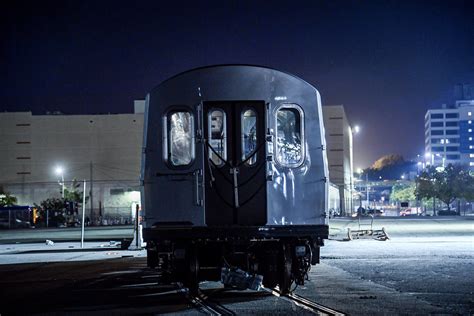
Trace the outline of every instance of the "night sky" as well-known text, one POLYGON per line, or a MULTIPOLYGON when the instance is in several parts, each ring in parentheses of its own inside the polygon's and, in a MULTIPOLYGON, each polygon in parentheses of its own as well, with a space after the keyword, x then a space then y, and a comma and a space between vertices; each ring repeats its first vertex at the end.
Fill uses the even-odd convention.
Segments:
POLYGON ((119 7, 119 1, 37 1, 33 3, 14 1, 0 8, 2 48, 0 58, 0 111, 32 111, 37 114, 58 110, 68 114, 131 112, 133 99, 143 99, 147 92, 166 78, 188 69, 211 64, 236 63, 264 65, 295 74, 314 85, 321 93, 323 104, 343 104, 352 124, 359 124, 362 132, 355 137, 355 167, 365 167, 384 154, 397 153, 411 159, 424 150, 424 115, 427 109, 453 102, 453 87, 459 83, 474 83, 474 1, 340 1, 328 0, 303 2, 249 1, 190 2, 128 1, 119 7))

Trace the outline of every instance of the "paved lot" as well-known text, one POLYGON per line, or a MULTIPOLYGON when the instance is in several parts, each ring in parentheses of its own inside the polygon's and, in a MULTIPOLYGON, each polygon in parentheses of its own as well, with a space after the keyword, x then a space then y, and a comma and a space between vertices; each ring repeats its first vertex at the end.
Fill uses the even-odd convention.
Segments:
MULTIPOLYGON (((473 291, 474 228, 472 219, 433 218, 420 220, 414 219, 399 221, 383 218, 383 223, 392 238, 387 241, 363 240, 343 241, 346 227, 357 226, 357 222, 351 219, 339 219, 331 222, 332 240, 327 241, 321 252, 322 263, 311 270, 310 279, 305 286, 297 289, 297 293, 323 304, 354 315, 422 315, 431 314, 470 315, 474 313, 473 291)), ((9 312, 22 313, 52 312, 67 313, 104 313, 150 314, 154 313, 193 314, 204 313, 183 295, 175 292, 176 287, 159 283, 159 272, 145 268, 145 253, 141 251, 122 251, 107 242, 86 244, 89 249, 81 250, 78 243, 55 243, 54 247, 41 244, 0 245, 0 293, 7 303, 0 306, 0 313, 5 314, 9 312), (25 297, 30 298, 30 304, 24 304, 25 297), (31 262, 27 264, 6 264, 10 263, 31 262)), ((236 314, 258 314, 262 315, 289 314, 300 315, 308 312, 291 303, 264 292, 226 292, 218 282, 204 282, 201 287, 210 300, 236 314)))
MULTIPOLYGON (((55 242, 60 241, 80 241, 81 237, 81 228, 45 228, 37 229, 32 228, 28 229, 4 229, 0 230, 0 244, 24 243, 43 242, 48 239, 55 242)), ((104 226, 102 227, 86 227, 84 238, 89 241, 105 240, 116 240, 124 238, 133 238, 133 234, 134 230, 133 226, 104 226)))

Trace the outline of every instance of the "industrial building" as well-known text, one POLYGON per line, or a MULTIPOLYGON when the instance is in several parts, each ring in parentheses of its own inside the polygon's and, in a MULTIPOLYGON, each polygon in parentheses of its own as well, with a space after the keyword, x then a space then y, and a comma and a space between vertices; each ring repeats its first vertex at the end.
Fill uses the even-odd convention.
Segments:
POLYGON ((328 163, 329 171, 329 178, 330 182, 339 188, 340 202, 340 207, 342 215, 350 215, 354 208, 353 207, 353 148, 352 129, 344 109, 342 105, 322 106, 324 121, 328 163))
POLYGON ((65 115, 58 113, 43 115, 34 115, 30 112, 0 113, 0 185, 2 190, 16 196, 20 205, 33 205, 51 197, 61 197, 62 183, 69 189, 74 179, 80 181, 87 180, 86 194, 89 198, 86 205, 91 221, 96 224, 129 222, 132 216, 132 211, 140 201, 140 173, 143 125, 144 101, 136 101, 134 113, 126 114, 65 115))
POLYGON ((450 163, 464 165, 474 170, 474 85, 458 85, 455 90, 455 94, 458 99, 453 105, 444 105, 439 109, 431 109, 426 112, 425 119, 425 165, 443 166, 450 163))

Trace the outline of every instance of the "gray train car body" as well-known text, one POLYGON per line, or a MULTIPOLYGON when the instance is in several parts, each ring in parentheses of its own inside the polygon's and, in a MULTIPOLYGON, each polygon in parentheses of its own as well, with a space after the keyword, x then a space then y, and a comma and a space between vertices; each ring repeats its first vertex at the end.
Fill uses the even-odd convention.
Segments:
POLYGON ((251 273, 263 275, 263 283, 268 286, 278 285, 286 291, 292 282, 302 284, 309 265, 319 262, 319 248, 328 234, 328 171, 325 150, 325 140, 320 98, 318 91, 308 83, 292 75, 269 68, 246 65, 221 65, 195 69, 177 75, 163 82, 149 93, 146 103, 143 160, 142 165, 143 196, 142 207, 145 216, 144 237, 148 244, 148 264, 153 267, 160 266, 192 287, 196 287, 199 280, 219 278, 220 270, 226 266, 235 266, 251 273))

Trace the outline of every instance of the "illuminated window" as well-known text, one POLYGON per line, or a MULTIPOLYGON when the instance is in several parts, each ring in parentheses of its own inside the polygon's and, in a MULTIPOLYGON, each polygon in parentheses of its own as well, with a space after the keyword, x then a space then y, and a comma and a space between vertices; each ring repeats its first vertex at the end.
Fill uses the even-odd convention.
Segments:
POLYGON ((472 116, 472 112, 468 112, 468 116, 472 116))
POLYGON ((470 162, 470 166, 474 166, 474 162, 470 162))
POLYGON ((468 129, 468 132, 472 132, 472 129, 468 129))
POLYGON ((472 121, 470 120, 469 119, 468 124, 472 124, 472 121))
POLYGON ((176 111, 168 113, 165 126, 168 126, 165 135, 165 143, 168 149, 164 151, 165 159, 174 166, 183 166, 188 165, 193 161, 195 152, 194 139, 194 123, 193 116, 190 112, 184 111, 176 111))
POLYGON ((470 154, 470 158, 474 158, 474 154, 470 154))
POLYGON ((469 141, 472 141, 474 139, 471 137, 469 137, 469 141))
POLYGON ((209 112, 208 117, 208 133, 209 145, 213 148, 209 148, 208 150, 209 157, 215 165, 220 166, 225 163, 221 159, 227 160, 227 144, 226 115, 224 111, 220 109, 214 109, 209 112))
POLYGON ((241 118, 241 147, 242 155, 241 159, 243 161, 253 154, 253 156, 246 162, 248 165, 252 165, 256 163, 257 159, 257 153, 254 153, 257 147, 257 116, 256 112, 252 109, 248 109, 242 113, 241 118))
POLYGON ((299 106, 293 105, 285 105, 277 111, 276 118, 277 119, 276 126, 276 153, 277 161, 282 165, 288 167, 295 167, 300 165, 304 159, 304 145, 302 141, 304 138, 303 117, 303 113, 299 106))

